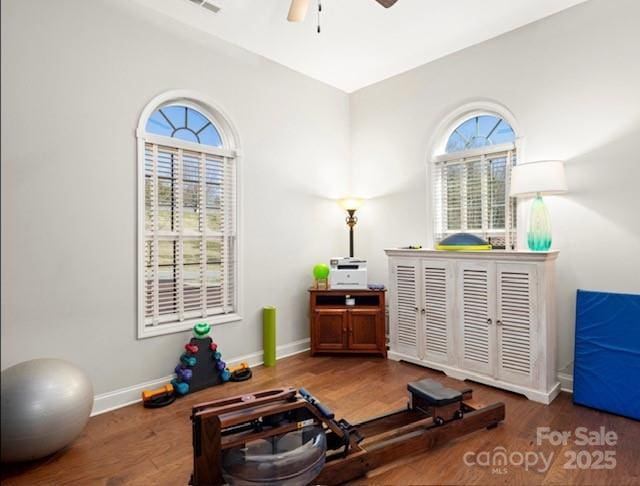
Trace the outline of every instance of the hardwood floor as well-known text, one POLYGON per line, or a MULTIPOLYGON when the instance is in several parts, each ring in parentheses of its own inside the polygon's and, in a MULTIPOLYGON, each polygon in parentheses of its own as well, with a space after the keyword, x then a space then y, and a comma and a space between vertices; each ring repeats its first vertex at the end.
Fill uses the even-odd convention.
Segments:
POLYGON ((67 449, 49 458, 26 465, 2 466, 2 485, 120 485, 186 485, 192 469, 190 410, 197 403, 230 395, 283 385, 304 386, 334 410, 337 416, 356 421, 402 407, 406 402, 406 382, 429 377, 452 387, 472 386, 476 400, 486 403, 502 401, 506 404, 506 420, 495 429, 478 431, 424 454, 415 456, 360 480, 353 484, 493 484, 536 485, 595 484, 640 485, 640 422, 574 405, 570 395, 562 393, 549 407, 533 402, 521 396, 473 383, 463 384, 440 373, 416 366, 372 357, 310 357, 305 353, 279 361, 274 368, 256 368, 252 379, 243 383, 230 383, 189 395, 165 408, 152 410, 137 404, 92 418, 82 436, 67 449), (597 431, 602 426, 617 433, 617 444, 613 446, 580 446, 575 444, 574 431, 578 426, 597 431), (578 465, 586 465, 606 450, 615 451, 616 466, 612 469, 569 469, 565 467, 572 453, 579 453, 578 465), (546 441, 539 447, 536 442, 536 427, 548 427, 553 431, 572 432, 566 445, 553 445, 546 441), (512 461, 504 467, 484 465, 501 446, 512 461), (521 457, 539 461, 531 467, 519 463, 521 457), (541 453, 549 465, 548 469, 543 469, 541 453), (465 465, 467 461, 483 464, 465 465))

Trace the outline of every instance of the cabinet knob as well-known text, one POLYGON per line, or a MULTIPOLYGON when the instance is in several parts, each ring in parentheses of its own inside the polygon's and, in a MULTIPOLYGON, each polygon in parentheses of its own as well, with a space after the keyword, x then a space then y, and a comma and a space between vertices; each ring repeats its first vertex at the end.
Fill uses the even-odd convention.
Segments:
POLYGON ((417 312, 420 310, 419 307, 416 306, 415 308, 414 306, 414 310, 417 312))
POLYGON ((422 310, 421 308, 421 314, 423 314, 423 316, 426 312, 427 311, 423 308, 422 310))
POLYGON ((493 321, 492 320, 491 318, 488 318, 486 322, 487 322, 488 325, 491 325, 493 321))
POLYGON ((502 322, 501 320, 497 320, 496 323, 497 326, 502 326, 502 322))

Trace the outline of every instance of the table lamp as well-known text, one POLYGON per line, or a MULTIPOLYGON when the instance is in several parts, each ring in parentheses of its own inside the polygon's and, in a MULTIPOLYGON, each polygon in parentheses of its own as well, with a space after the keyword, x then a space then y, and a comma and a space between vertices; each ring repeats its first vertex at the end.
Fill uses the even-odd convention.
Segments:
POLYGON ((552 239, 550 215, 542 199, 542 195, 553 195, 567 192, 567 187, 563 163, 559 161, 538 161, 517 165, 512 169, 511 176, 510 197, 534 197, 531 206, 527 230, 527 236, 528 248, 532 251, 548 251, 551 246, 552 239))
POLYGON ((346 219, 346 222, 349 228, 349 256, 352 257, 354 256, 354 246, 353 237, 354 231, 353 229, 358 220, 356 216, 355 217, 355 212, 361 207, 364 202, 361 198, 348 197, 350 198, 344 198, 338 201, 341 206, 347 211, 348 215, 346 219))

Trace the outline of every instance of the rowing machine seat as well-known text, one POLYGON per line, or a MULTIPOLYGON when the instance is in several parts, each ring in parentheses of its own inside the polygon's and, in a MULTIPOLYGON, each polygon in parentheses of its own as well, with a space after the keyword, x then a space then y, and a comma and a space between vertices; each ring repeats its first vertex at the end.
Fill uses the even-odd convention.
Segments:
POLYGON ((463 394, 459 391, 448 388, 444 386, 440 383, 431 379, 424 379, 424 380, 408 383, 407 388, 410 393, 425 400, 429 405, 438 407, 461 401, 463 394))

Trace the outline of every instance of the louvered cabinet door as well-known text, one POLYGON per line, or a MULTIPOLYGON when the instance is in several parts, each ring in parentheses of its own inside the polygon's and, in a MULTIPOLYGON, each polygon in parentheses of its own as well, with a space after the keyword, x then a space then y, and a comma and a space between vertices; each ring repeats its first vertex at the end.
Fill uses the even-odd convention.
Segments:
POLYGON ((424 359, 445 363, 452 361, 452 308, 453 294, 451 274, 451 262, 443 260, 423 260, 421 269, 422 285, 422 307, 423 339, 424 359))
POLYGON ((537 319, 535 314, 536 308, 536 271, 534 265, 518 264, 497 264, 497 318, 496 325, 498 333, 497 337, 498 351, 498 379, 520 385, 531 385, 533 373, 533 349, 538 347, 534 332, 537 319))
POLYGON ((459 319, 459 325, 461 340, 460 360, 464 369, 493 376, 495 367, 495 327, 494 323, 495 301, 495 264, 488 262, 473 262, 459 261, 458 266, 458 296, 460 300, 459 319))
POLYGON ((419 264, 417 260, 396 260, 391 263, 392 296, 390 304, 390 332, 393 351, 415 357, 419 356, 418 344, 419 300, 419 264))

